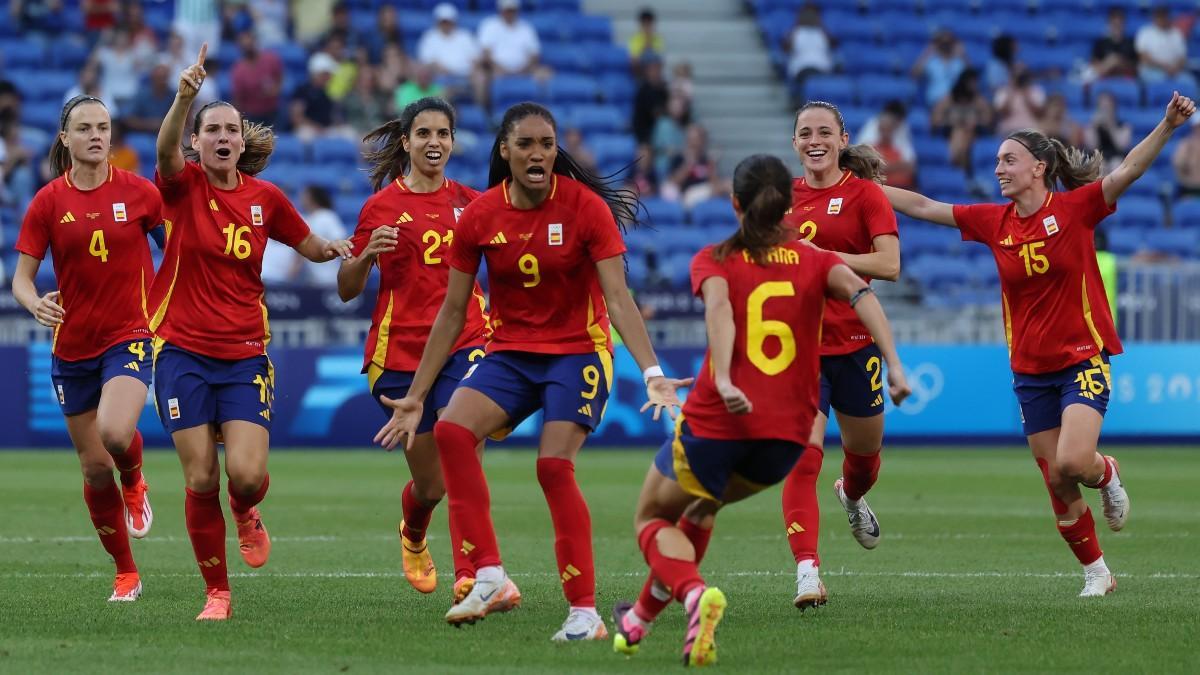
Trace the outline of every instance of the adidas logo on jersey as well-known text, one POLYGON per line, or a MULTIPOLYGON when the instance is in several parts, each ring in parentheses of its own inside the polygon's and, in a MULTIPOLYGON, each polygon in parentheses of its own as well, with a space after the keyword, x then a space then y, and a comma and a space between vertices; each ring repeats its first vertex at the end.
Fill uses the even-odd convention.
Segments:
POLYGON ((259 412, 260 416, 264 418, 265 420, 270 421, 271 417, 270 416, 270 411, 269 409, 265 409, 259 412))
POLYGON ((124 366, 124 368, 132 370, 140 373, 140 368, 138 363, 134 361, 131 361, 124 366))
POLYGON ((593 413, 590 404, 585 404, 578 409, 578 413, 587 417, 592 417, 593 413))
POLYGON ((883 404, 882 394, 877 394, 873 402, 872 401, 871 407, 875 407, 883 404))
POLYGON ((503 232, 496 235, 489 243, 493 245, 507 244, 508 242, 503 232))
POLYGON ((395 222, 396 224, 400 224, 412 222, 414 220, 412 216, 407 212, 403 212, 399 218, 395 222))
POLYGON ((77 220, 69 210, 59 221, 60 224, 65 223, 69 223, 74 222, 77 220))

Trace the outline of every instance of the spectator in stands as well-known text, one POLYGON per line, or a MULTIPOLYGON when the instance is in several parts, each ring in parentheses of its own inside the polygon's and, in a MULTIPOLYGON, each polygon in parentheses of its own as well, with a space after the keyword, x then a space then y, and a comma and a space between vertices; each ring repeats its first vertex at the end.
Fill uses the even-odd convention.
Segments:
POLYGON ((666 176, 678 157, 682 155, 685 143, 685 131, 690 123, 690 111, 687 103, 681 96, 673 95, 668 99, 666 114, 658 116, 652 137, 652 145, 655 158, 655 169, 658 176, 666 176))
POLYGON ((432 65, 424 64, 418 64, 413 71, 413 76, 397 88, 394 93, 392 108, 397 116, 407 105, 422 98, 431 97, 442 97, 444 88, 434 81, 434 69, 432 65))
POLYGON ((356 137, 354 130, 343 126, 339 108, 327 93, 328 83, 339 66, 333 58, 325 52, 316 52, 308 62, 309 79, 295 91, 290 107, 290 116, 293 132, 304 141, 308 142, 319 136, 337 136, 356 137))
MULTIPOLYGON (((190 56, 198 53, 202 44, 207 42, 209 53, 214 54, 219 52, 221 27, 218 0, 175 0, 175 15, 172 27, 173 32, 182 38, 181 50, 188 55, 187 66, 195 59, 190 56)), ((198 97, 193 107, 198 108, 203 106, 203 102, 198 97)))
POLYGON ((1114 77, 1135 77, 1137 70, 1138 54, 1133 39, 1126 35, 1125 10, 1119 7, 1114 7, 1109 10, 1107 18, 1108 33, 1094 42, 1089 67, 1084 77, 1085 81, 1114 77))
POLYGON ((1016 64, 1017 42, 1011 35, 1001 34, 993 39, 991 45, 991 55, 985 67, 984 74, 984 83, 987 91, 995 92, 1010 83, 1012 70, 1016 64))
POLYGON ((348 126, 363 133, 382 124, 393 115, 389 93, 379 87, 377 69, 367 66, 358 69, 356 87, 342 102, 343 115, 348 126))
POLYGON ((175 88, 171 78, 173 72, 168 61, 162 58, 150 72, 146 87, 141 88, 128 109, 123 112, 122 120, 131 131, 156 134, 164 117, 175 97, 175 88))
POLYGON ((1101 92, 1097 97, 1095 110, 1084 133, 1084 145, 1091 150, 1099 150, 1103 156, 1105 171, 1109 171, 1121 162, 1132 147, 1133 135, 1132 125, 1119 119, 1118 108, 1115 97, 1109 92, 1101 92))
POLYGON ((1172 156, 1172 163, 1181 198, 1200 198, 1200 116, 1194 116, 1190 123, 1190 132, 1177 146, 1172 156))
POLYGON ((224 0, 221 5, 220 29, 222 42, 236 42, 240 33, 253 30, 253 19, 244 1, 236 0, 224 0))
POLYGON ((708 137, 706 129, 698 123, 693 123, 687 128, 685 145, 683 151, 676 159, 671 167, 668 181, 662 187, 663 196, 668 199, 679 201, 688 209, 710 197, 729 194, 731 189, 729 182, 720 177, 717 170, 717 158, 708 145, 708 137))
POLYGON ((636 162, 632 170, 627 173, 626 180, 626 187, 634 190, 642 198, 658 195, 658 177, 655 168, 655 156, 652 147, 648 144, 639 144, 637 151, 636 162))
POLYGON ((869 119, 857 136, 856 141, 874 147, 886 162, 887 185, 909 189, 916 187, 915 175, 917 163, 917 158, 910 131, 906 121, 907 109, 904 103, 898 100, 891 100, 886 103, 880 113, 869 119))
MULTIPOLYGON (((330 241, 345 239, 348 235, 347 228, 333 208, 333 201, 328 191, 320 186, 310 185, 301 192, 299 204, 300 210, 312 233, 326 238, 333 237, 330 241)), ((314 285, 324 288, 337 288, 338 266, 310 263, 303 266, 307 280, 314 285)))
POLYGON ((393 92, 408 78, 412 65, 403 50, 397 44, 389 44, 384 47, 381 60, 375 69, 378 87, 384 92, 389 93, 393 92))
POLYGON ((111 101, 114 100, 104 94, 108 93, 103 89, 100 75, 101 69, 99 62, 93 58, 86 62, 79 71, 77 83, 64 94, 63 103, 78 95, 89 95, 109 102, 108 108, 111 115, 116 118, 121 110, 111 101))
POLYGON ((1071 118, 1066 103, 1066 98, 1060 93, 1056 93, 1049 96, 1036 127, 1049 137, 1058 140, 1068 146, 1081 147, 1085 146, 1084 131, 1080 124, 1071 118))
POLYGON ((9 0, 9 14, 16 29, 22 34, 32 34, 39 35, 59 32, 64 24, 63 13, 64 5, 63 0, 9 0))
POLYGON ((520 0, 497 0, 498 15, 486 18, 479 26, 478 41, 482 50, 484 62, 493 77, 509 75, 532 75, 543 78, 549 73, 538 66, 540 54, 540 42, 536 32, 530 24, 519 17, 520 0))
POLYGON ((112 122, 110 138, 110 153, 108 159, 110 166, 127 171, 138 173, 140 169, 140 159, 138 153, 126 141, 126 136, 128 129, 127 125, 120 119, 114 119, 112 122))
POLYGON ((117 23, 119 7, 117 0, 82 0, 80 6, 84 20, 84 30, 92 32, 98 32, 113 28, 117 23))
POLYGON ((122 23, 129 34, 138 63, 140 72, 148 72, 157 60, 159 45, 158 37, 154 29, 145 23, 144 11, 141 2, 134 1, 124 6, 122 23))
POLYGON ((288 0, 253 0, 248 7, 253 20, 253 25, 258 42, 262 48, 269 49, 277 47, 288 42, 288 29, 290 22, 290 12, 288 0))
POLYGON ((964 46, 949 30, 943 29, 937 32, 919 56, 911 70, 910 75, 925 84, 925 101, 932 106, 944 99, 953 87, 967 66, 964 46))
POLYGON ((268 239, 267 244, 263 252, 261 268, 261 277, 264 284, 269 287, 297 282, 303 269, 303 258, 292 248, 273 239, 268 239))
POLYGON ((320 40, 320 44, 327 44, 331 38, 340 39, 342 45, 352 51, 365 42, 362 37, 354 28, 349 3, 343 1, 335 3, 331 10, 329 28, 320 40))
POLYGON ((1013 64, 1010 80, 995 92, 993 101, 996 117, 996 130, 999 135, 1006 136, 1011 132, 1020 129, 1036 127, 1043 112, 1046 101, 1046 94, 1043 88, 1034 81, 1031 72, 1022 64, 1013 64))
POLYGON ((692 67, 690 63, 686 61, 677 61, 672 70, 672 75, 669 82, 670 91, 672 96, 682 99, 690 114, 691 106, 694 96, 694 85, 692 67))
POLYGON ((642 78, 637 87, 634 98, 631 125, 635 139, 640 143, 647 143, 651 141, 658 117, 665 113, 668 100, 670 96, 668 86, 664 78, 662 60, 652 53, 642 59, 642 78))
POLYGON ((655 11, 650 7, 644 7, 638 14, 638 29, 629 40, 627 47, 635 77, 642 77, 644 68, 649 59, 654 58, 661 60, 665 55, 665 42, 657 30, 657 21, 655 11))
POLYGON ((949 93, 937 102, 931 113, 931 124, 935 132, 948 138, 950 163, 971 172, 971 150, 975 137, 989 132, 993 124, 992 108, 980 92, 978 70, 968 68, 960 73, 949 93))
POLYGON ((593 153, 587 145, 579 128, 573 126, 568 128, 563 138, 562 147, 575 159, 578 164, 593 173, 598 173, 598 167, 593 153))
POLYGON ((0 201, 7 205, 15 206, 19 212, 23 212, 34 195, 37 178, 33 151, 26 144, 20 124, 21 102, 20 93, 14 89, 9 92, 4 92, 4 98, 9 101, 0 112, 0 201))
POLYGON ((284 68, 282 61, 274 52, 260 49, 255 32, 249 28, 237 36, 242 57, 233 65, 231 73, 232 102, 236 108, 252 121, 270 125, 275 123, 283 86, 284 68))
POLYGON ((357 79, 357 72, 360 65, 369 65, 365 47, 348 50, 347 44, 341 33, 334 32, 327 37, 319 50, 310 57, 310 63, 312 58, 319 54, 329 55, 335 64, 335 68, 326 87, 326 92, 333 101, 341 101, 352 90, 357 79))
POLYGON ((100 87, 109 96, 109 100, 120 109, 127 108, 137 94, 143 73, 140 69, 141 64, 134 49, 131 35, 123 28, 116 28, 106 33, 92 57, 99 66, 100 87))
POLYGON ((810 75, 828 73, 833 71, 832 45, 829 36, 822 24, 819 8, 810 2, 798 10, 794 26, 789 34, 782 39, 782 47, 789 56, 787 67, 787 75, 792 84, 790 88, 795 103, 799 104, 804 101, 804 82, 810 75))
POLYGON ((1135 44, 1139 58, 1138 72, 1141 79, 1147 82, 1154 82, 1169 79, 1181 79, 1194 83, 1194 78, 1186 71, 1187 61, 1187 48, 1186 39, 1181 30, 1171 24, 1169 9, 1165 6, 1159 5, 1152 11, 1152 21, 1139 29, 1135 39, 1135 44))
POLYGON ((434 66, 436 76, 444 79, 448 76, 455 80, 455 87, 465 87, 469 85, 476 101, 483 102, 487 100, 487 79, 480 66, 481 51, 475 36, 457 25, 458 11, 454 4, 444 2, 437 5, 433 11, 435 25, 423 33, 417 48, 417 62, 434 66))
POLYGON ((399 45, 403 51, 404 43, 404 36, 400 26, 398 13, 395 7, 390 4, 381 4, 377 13, 375 30, 366 37, 366 44, 370 57, 370 62, 376 64, 381 61, 385 46, 392 44, 399 45))

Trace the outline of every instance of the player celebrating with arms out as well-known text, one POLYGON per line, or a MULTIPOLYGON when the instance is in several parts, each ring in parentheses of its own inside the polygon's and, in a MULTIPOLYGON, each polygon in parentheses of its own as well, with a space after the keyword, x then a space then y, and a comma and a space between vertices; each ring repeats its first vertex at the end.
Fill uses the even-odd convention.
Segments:
MULTIPOLYGON (((836 412, 844 453, 841 477, 834 482, 834 492, 847 514, 853 536, 864 548, 873 549, 880 539, 879 523, 864 497, 876 481, 880 466, 884 426, 882 354, 852 307, 835 298, 826 305, 822 327, 819 408, 806 451, 784 483, 782 497, 785 528, 797 565, 797 591, 793 603, 801 609, 826 603, 827 594, 818 572, 819 507, 816 492, 830 407, 836 412)), ((801 238, 837 254, 846 265, 869 282, 873 276, 895 281, 900 275, 900 250, 895 215, 877 182, 882 180, 883 161, 875 150, 865 145, 850 146, 842 115, 835 105, 815 100, 802 106, 796 115, 793 146, 804 166, 804 176, 794 179, 792 203, 787 220, 801 238)))
POLYGON ((466 374, 434 429, 451 512, 477 573, 473 591, 445 615, 450 624, 469 623, 519 602, 519 592, 504 571, 491 517, 489 491, 476 448, 480 439, 517 424, 540 409, 544 414, 536 472, 551 512, 559 572, 570 611, 555 641, 605 639, 608 631, 595 609, 595 578, 589 511, 574 477, 574 460, 587 436, 600 422, 612 384, 613 370, 609 315, 644 375, 654 416, 679 404, 674 390, 691 382, 664 378, 636 305, 626 287, 622 254, 626 251, 616 221, 633 222, 638 205, 634 195, 611 189, 557 146, 556 122, 546 107, 523 102, 506 110, 492 152, 488 191, 464 210, 447 258, 451 268, 445 302, 439 312, 407 397, 399 401, 384 400, 400 412, 376 437, 386 445, 394 445, 405 433, 412 444, 424 401, 463 327, 481 257, 487 261, 494 333, 486 356, 466 374))
MULTIPOLYGON (((795 239, 795 231, 783 220, 791 202, 791 178, 783 162, 770 155, 752 155, 738 164, 733 177, 733 204, 741 226, 728 240, 702 249, 691 262, 692 291, 703 299, 709 347, 694 387, 677 419, 674 437, 663 444, 645 479, 635 517, 638 542, 654 577, 684 606, 688 622, 683 651, 684 665, 704 666, 716 661, 715 630, 727 603, 720 589, 707 587, 697 568, 709 536, 699 541, 685 528, 675 525, 687 509, 689 518, 700 519, 713 515, 724 504, 740 501, 784 479, 806 450, 818 408, 820 362, 817 342, 828 298, 846 302, 877 343, 888 370, 889 394, 898 405, 909 392, 883 310, 869 287, 838 256, 795 239)), ((620 602, 614 610, 616 652, 634 654, 652 619, 620 602)))
MULTIPOLYGON (((394 412, 378 397, 403 398, 407 393, 435 317, 445 295, 449 268, 445 261, 446 250, 453 239, 457 216, 479 193, 446 177, 444 171, 454 147, 455 110, 441 98, 424 98, 409 104, 398 118, 368 133, 366 142, 383 141, 380 148, 367 155, 375 194, 364 204, 352 239, 355 257, 343 263, 338 276, 339 295, 346 302, 362 293, 372 266, 379 266, 380 284, 363 362, 371 392, 389 418, 394 412)), ((472 293, 478 300, 467 304, 465 325, 453 345, 452 355, 438 374, 411 448, 405 453, 412 479, 403 487, 400 532, 404 574, 412 586, 425 594, 435 591, 437 581, 436 570, 424 536, 434 509, 445 493, 433 432, 438 413, 446 407, 457 384, 475 359, 482 357, 488 329, 481 290, 476 286, 472 293)), ((455 535, 451 537, 455 564, 455 602, 460 601, 472 588, 474 572, 455 535)))
POLYGON ((998 148, 995 175, 1007 204, 949 205, 902 189, 884 188, 893 206, 906 215, 960 229, 963 240, 983 243, 992 251, 1000 276, 1006 335, 1024 432, 1048 488, 1059 532, 1086 571, 1082 597, 1104 596, 1116 589, 1116 579, 1105 564, 1095 531, 1094 519, 1079 486, 1100 490, 1106 523, 1114 532, 1125 526, 1130 502, 1120 479, 1116 459, 1097 453, 1098 440, 1111 389, 1109 357, 1122 352, 1096 259, 1093 237, 1097 224, 1116 209, 1117 199, 1149 168, 1175 130, 1195 113, 1195 102, 1175 91, 1160 122, 1113 171, 1099 180, 1101 158, 1098 152, 1089 156, 1031 129, 1011 133, 998 148), (1060 181, 1067 191, 1055 191, 1060 181))
POLYGON ((231 512, 236 520, 241 557, 253 568, 267 563, 271 544, 257 507, 268 490, 267 461, 272 414, 274 370, 265 352, 270 336, 261 275, 262 258, 268 237, 289 245, 310 261, 323 262, 350 255, 350 241, 327 241, 313 233, 282 192, 273 184, 253 177, 266 166, 274 141, 269 128, 247 122, 233 105, 219 100, 196 112, 187 157, 180 147, 187 113, 204 80, 205 44, 195 64, 182 71, 177 94, 158 134, 156 182, 163 197, 168 230, 166 253, 151 293, 153 312, 150 328, 155 331, 155 395, 159 414, 177 449, 186 482, 185 521, 207 590, 207 602, 197 620, 224 620, 232 616, 225 549, 225 523, 220 502, 220 467, 216 444, 218 432, 224 440, 231 512))
POLYGON ((13 295, 40 323, 53 328, 52 380, 84 477, 84 500, 103 547, 113 558, 117 569, 110 601, 134 601, 141 595, 142 583, 130 549, 129 537, 144 538, 152 525, 152 513, 142 472, 142 437, 136 426, 151 379, 150 336, 145 308, 146 289, 152 281, 153 267, 146 234, 161 224, 162 200, 153 185, 142 177, 110 166, 111 116, 101 100, 90 96, 75 96, 64 105, 60 119, 60 131, 50 150, 50 166, 57 177, 36 194, 26 213, 15 248, 20 254, 12 284, 13 295), (59 288, 39 297, 34 280, 48 248, 51 253, 59 288), (120 490, 112 478, 114 465, 120 474, 120 490))

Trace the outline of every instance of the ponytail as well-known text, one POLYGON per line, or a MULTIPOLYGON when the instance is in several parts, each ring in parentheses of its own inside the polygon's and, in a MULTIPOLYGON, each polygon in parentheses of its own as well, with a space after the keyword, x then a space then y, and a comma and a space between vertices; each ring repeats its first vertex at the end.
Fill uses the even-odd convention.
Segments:
MULTIPOLYGON (((605 202, 621 230, 640 224, 639 213, 645 209, 634 190, 618 187, 615 178, 622 172, 601 176, 582 165, 567 151, 559 145, 552 172, 578 181, 601 198, 605 202)), ((537 116, 546 120, 557 133, 556 121, 548 109, 538 103, 524 102, 511 106, 504 114, 490 154, 488 185, 489 189, 513 177, 510 165, 500 154, 500 147, 517 123, 529 116, 537 116)))
POLYGON ((1023 129, 1011 133, 1007 138, 1016 141, 1024 147, 1039 161, 1045 163, 1046 169, 1043 178, 1045 186, 1050 190, 1054 190, 1060 182, 1068 191, 1081 187, 1097 180, 1100 176, 1103 157, 1099 150, 1087 153, 1077 148, 1065 146, 1062 142, 1033 129, 1023 129))
POLYGON ((61 176, 69 170, 72 164, 71 156, 67 147, 63 144, 61 133, 67 130, 71 113, 80 105, 84 104, 93 103, 106 107, 102 100, 93 96, 83 94, 72 97, 65 103, 60 114, 60 129, 51 145, 48 155, 48 160, 51 172, 54 177, 61 176))
POLYGON ((436 97, 425 97, 411 103, 406 106, 398 118, 385 123, 369 132, 363 139, 365 145, 380 145, 375 149, 364 152, 364 158, 369 166, 368 178, 374 192, 380 190, 383 186, 404 175, 409 170, 411 159, 404 147, 404 138, 409 136, 416 117, 422 113, 431 110, 443 113, 448 118, 452 140, 454 138, 456 127, 456 114, 452 105, 444 99, 436 97))
POLYGON ((713 257, 719 262, 737 251, 744 251, 755 264, 765 265, 770 250, 794 238, 794 234, 782 222, 791 204, 791 175, 783 162, 775 156, 757 153, 741 161, 734 170, 733 191, 741 210, 739 228, 733 235, 715 247, 713 257))
POLYGON ((876 149, 866 144, 855 144, 847 147, 840 151, 838 159, 839 168, 849 171, 859 178, 873 181, 877 183, 883 183, 885 179, 886 162, 876 149))
MULTIPOLYGON (((247 175, 254 176, 266 169, 274 149, 275 139, 272 128, 266 125, 249 121, 239 111, 244 148, 237 162, 237 169, 247 175)), ((194 117, 192 133, 198 136, 204 113, 211 108, 224 106, 237 109, 226 101, 213 101, 201 108, 194 117)), ((185 160, 199 162, 199 152, 192 147, 184 147, 183 152, 185 160)))

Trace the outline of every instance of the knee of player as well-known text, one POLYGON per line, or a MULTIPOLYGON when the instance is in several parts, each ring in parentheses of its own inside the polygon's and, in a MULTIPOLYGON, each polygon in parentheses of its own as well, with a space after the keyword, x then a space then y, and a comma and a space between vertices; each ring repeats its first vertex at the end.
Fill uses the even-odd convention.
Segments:
POLYGON ((247 495, 253 494, 259 490, 266 478, 267 473, 265 466, 260 469, 256 468, 250 469, 246 468, 228 472, 229 486, 230 491, 239 494, 247 495))
POLYGON ((102 488, 106 487, 114 481, 112 470, 113 472, 114 464, 110 458, 96 459, 81 459, 81 470, 85 483, 92 488, 102 488))
POLYGON ((414 486, 414 496, 426 506, 435 506, 445 497, 445 489, 441 480, 433 481, 428 485, 414 486))
MULTIPOLYGON (((1073 457, 1060 459, 1057 463, 1059 481, 1075 483, 1081 481, 1093 463, 1091 456, 1077 458, 1073 457)), ((1055 479, 1052 473, 1050 482, 1054 483, 1055 479)))
POLYGON ((113 424, 100 421, 98 424, 98 430, 102 444, 110 455, 118 455, 124 453, 129 446, 133 439, 134 429, 130 428, 126 429, 113 424))

